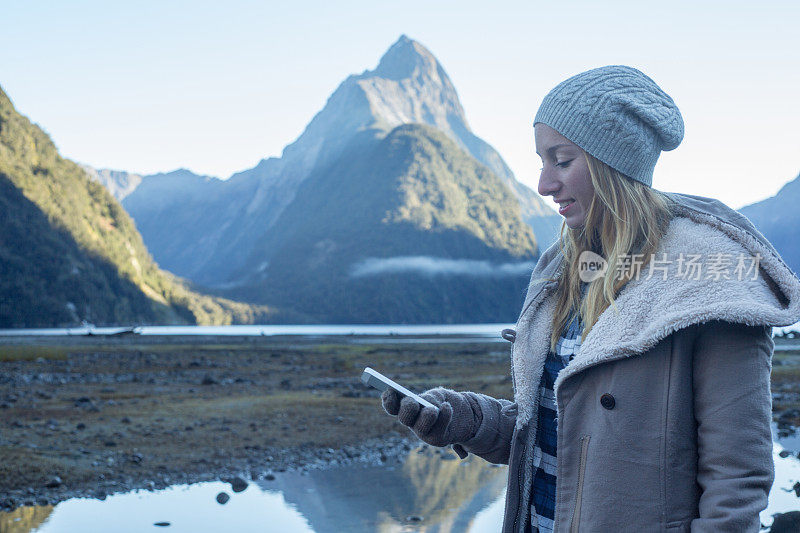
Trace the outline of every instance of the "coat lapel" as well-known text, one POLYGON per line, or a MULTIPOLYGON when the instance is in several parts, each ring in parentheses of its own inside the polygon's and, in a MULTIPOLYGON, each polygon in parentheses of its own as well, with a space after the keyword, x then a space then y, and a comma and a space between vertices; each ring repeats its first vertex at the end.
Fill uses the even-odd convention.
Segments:
POLYGON ((556 242, 544 253, 532 275, 525 302, 516 325, 517 336, 512 346, 512 374, 515 396, 520 410, 517 417, 517 427, 521 428, 531 417, 538 401, 538 387, 542 372, 544 361, 548 352, 551 327, 550 320, 554 311, 555 303, 551 295, 557 286, 557 281, 563 261, 563 256, 556 242), (523 398, 527 400, 519 402, 523 398))

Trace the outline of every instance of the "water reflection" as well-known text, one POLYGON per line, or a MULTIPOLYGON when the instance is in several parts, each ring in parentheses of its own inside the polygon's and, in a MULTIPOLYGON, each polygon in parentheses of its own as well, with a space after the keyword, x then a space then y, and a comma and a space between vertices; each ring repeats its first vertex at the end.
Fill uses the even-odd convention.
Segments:
POLYGON ((775 480, 769 496, 768 508, 761 512, 761 522, 765 525, 771 525, 775 514, 800 510, 800 493, 796 491, 795 487, 800 481, 800 460, 798 456, 800 452, 800 434, 797 429, 786 429, 778 430, 777 426, 773 424, 773 439, 775 440, 773 448, 773 457, 775 464, 775 480))
MULTIPOLYGON (((313 471, 307 475, 289 474, 283 476, 279 488, 287 502, 301 512, 315 532, 322 533, 376 531, 380 532, 415 531, 434 533, 479 531, 469 527, 476 515, 502 495, 506 477, 506 469, 491 466, 479 459, 461 462, 452 455, 445 455, 423 449, 422 453, 412 452, 403 464, 395 467, 369 467, 313 471)), ((272 490, 272 482, 261 482, 261 488, 272 490)), ((499 522, 494 522, 493 527, 485 531, 498 531, 499 522)))
POLYGON ((364 532, 487 533, 497 531, 502 520, 503 491, 506 477, 506 467, 498 468, 478 459, 460 462, 451 451, 444 454, 429 447, 410 452, 404 462, 391 465, 364 465, 298 472, 277 473, 274 480, 252 483, 244 492, 234 493, 229 484, 217 482, 178 486, 155 492, 142 491, 110 496, 104 501, 77 498, 60 503, 55 507, 24 507, 10 513, 0 513, 0 533, 114 531, 120 533, 164 529, 171 531, 248 531, 330 533, 364 532), (232 498, 224 505, 217 504, 215 497, 223 490, 232 498), (169 526, 154 526, 167 521, 169 526))
POLYGON ((37 528, 49 518, 54 508, 53 506, 22 507, 10 513, 0 513, 0 533, 26 533, 37 530, 37 528))
MULTIPOLYGON (((252 486, 242 493, 232 495, 231 500, 223 506, 216 503, 214 496, 223 489, 231 494, 230 485, 219 482, 172 487, 158 492, 136 492, 111 496, 104 501, 89 499, 73 499, 58 504, 46 520, 38 527, 27 529, 10 529, 15 532, 68 533, 86 533, 101 532, 130 533, 162 530, 175 532, 264 531, 314 533, 302 515, 286 503, 279 493, 266 493, 252 486), (155 523, 169 523, 169 527, 157 527, 155 523)), ((25 508, 9 513, 3 523, 10 522, 15 527, 21 527, 21 522, 13 522, 13 517, 25 508)))
MULTIPOLYGON (((0 513, 0 533, 38 533, 113 531, 121 533, 159 530, 192 532, 213 531, 247 531, 327 533, 367 532, 486 533, 498 531, 502 522, 506 468, 492 466, 477 458, 461 462, 451 453, 427 447, 411 451, 402 463, 382 465, 362 465, 301 472, 278 473, 274 480, 252 483, 244 492, 234 493, 229 484, 217 482, 178 486, 155 492, 142 491, 110 496, 106 500, 72 499, 54 506, 24 507, 10 513, 0 513), (214 498, 222 490, 231 496, 225 505, 218 504, 214 498), (154 526, 158 522, 169 522, 167 527, 154 526)), ((800 487, 800 433, 779 431, 774 427, 776 476, 767 507, 761 514, 762 525, 771 525, 774 514, 800 509, 800 498, 795 487, 800 487)))

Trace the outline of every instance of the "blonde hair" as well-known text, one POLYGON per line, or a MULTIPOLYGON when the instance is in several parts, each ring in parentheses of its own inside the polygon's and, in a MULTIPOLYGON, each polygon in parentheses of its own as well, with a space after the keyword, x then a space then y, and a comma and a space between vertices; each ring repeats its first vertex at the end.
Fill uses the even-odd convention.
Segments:
POLYGON ((564 266, 558 278, 557 299, 550 342, 551 350, 555 351, 557 341, 566 325, 572 309, 578 309, 584 328, 582 334, 583 340, 606 308, 613 305, 616 312, 615 299, 627 282, 649 263, 649 259, 656 250, 672 218, 671 201, 666 195, 626 176, 601 161, 585 153, 595 193, 588 209, 584 226, 574 230, 562 222, 559 242, 564 258, 564 266), (603 275, 588 284, 585 295, 581 298, 579 270, 579 256, 588 249, 607 260, 608 267, 603 275), (633 254, 642 254, 642 261, 624 261, 633 254))

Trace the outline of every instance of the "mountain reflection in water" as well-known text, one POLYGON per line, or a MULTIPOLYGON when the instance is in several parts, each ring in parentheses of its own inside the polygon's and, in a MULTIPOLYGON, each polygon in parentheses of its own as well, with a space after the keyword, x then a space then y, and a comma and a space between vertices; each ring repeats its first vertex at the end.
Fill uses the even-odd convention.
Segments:
POLYGON ((246 531, 330 533, 364 532, 491 533, 498 531, 502 520, 503 498, 507 468, 493 466, 478 458, 460 461, 452 451, 425 447, 410 451, 404 462, 378 465, 356 465, 298 472, 277 473, 275 480, 252 483, 244 492, 234 493, 227 483, 215 482, 173 487, 157 492, 140 491, 110 496, 104 501, 74 498, 52 507, 23 507, 9 513, 0 513, 0 533, 36 533, 112 531, 117 533, 159 530, 155 522, 170 522, 165 531, 246 531), (216 493, 226 491, 232 499, 222 506, 215 501, 216 493))
MULTIPOLYGON (((321 533, 377 531, 383 533, 412 530, 430 533, 450 533, 470 531, 470 525, 477 513, 501 496, 505 485, 506 469, 495 467, 476 457, 462 462, 450 451, 439 452, 428 448, 421 448, 409 454, 404 464, 393 467, 368 467, 312 471, 306 475, 294 473, 282 476, 280 489, 286 502, 294 506, 308 521, 314 532, 321 533), (421 518, 419 522, 414 521, 415 516, 421 518)), ((271 482, 259 482, 263 489, 271 490, 271 482)), ((501 525, 498 521, 490 531, 497 531, 501 525)))
POLYGON ((53 511, 54 507, 50 505, 42 506, 21 507, 10 513, 0 513, 0 533, 26 533, 34 531, 48 519, 53 511))

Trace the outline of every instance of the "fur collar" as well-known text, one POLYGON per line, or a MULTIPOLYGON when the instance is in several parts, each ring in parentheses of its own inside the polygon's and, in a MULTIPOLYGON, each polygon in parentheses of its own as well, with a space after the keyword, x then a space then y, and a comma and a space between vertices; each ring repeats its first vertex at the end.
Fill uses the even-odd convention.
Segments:
MULTIPOLYGON (((643 353, 672 333, 688 326, 713 320, 725 320, 749 325, 780 326, 790 325, 800 320, 800 281, 772 246, 745 217, 716 200, 674 193, 665 193, 675 201, 675 217, 671 222, 655 256, 666 269, 666 280, 662 271, 657 270, 648 278, 646 269, 640 279, 629 282, 616 298, 616 309, 610 307, 599 318, 569 365, 560 373, 555 385, 556 394, 561 381, 599 363, 643 353), (678 277, 679 257, 687 258, 693 254, 700 254, 703 266, 699 280, 678 277), (706 271, 713 254, 721 254, 733 260, 729 267, 729 279, 709 279, 706 271), (758 272, 753 280, 754 270, 739 279, 733 272, 740 255, 746 259, 746 267, 757 253, 760 257, 758 272)), ((563 266, 563 256, 556 241, 541 257, 532 276, 523 310, 517 324, 517 337, 512 349, 512 372, 519 413, 516 425, 521 426, 530 420, 536 406, 543 363, 549 350, 550 320, 555 308, 554 291, 558 274, 563 266)))

